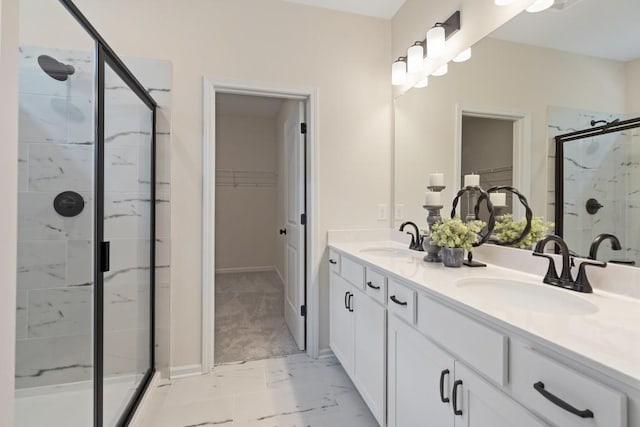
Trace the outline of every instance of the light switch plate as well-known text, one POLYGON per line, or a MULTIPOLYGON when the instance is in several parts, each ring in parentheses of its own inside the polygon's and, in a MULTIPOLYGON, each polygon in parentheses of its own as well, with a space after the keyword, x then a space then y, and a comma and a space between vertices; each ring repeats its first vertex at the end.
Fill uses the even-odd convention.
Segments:
POLYGON ((404 204, 395 204, 394 219, 396 221, 400 220, 404 220, 405 212, 404 208, 405 208, 404 204))
POLYGON ((386 204, 380 204, 378 205, 377 214, 377 220, 382 221, 387 220, 388 218, 388 205, 386 204))

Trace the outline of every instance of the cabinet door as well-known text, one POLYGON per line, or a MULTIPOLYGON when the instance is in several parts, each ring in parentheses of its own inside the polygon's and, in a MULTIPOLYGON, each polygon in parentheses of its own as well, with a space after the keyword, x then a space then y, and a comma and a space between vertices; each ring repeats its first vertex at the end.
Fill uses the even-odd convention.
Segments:
POLYGON ((330 275, 330 347, 340 362, 347 373, 351 375, 353 371, 354 357, 354 331, 353 316, 348 307, 353 305, 353 296, 354 290, 352 286, 342 278, 333 272, 330 275))
POLYGON ((388 427, 454 427, 454 420, 451 404, 451 386, 454 375, 454 362, 450 355, 444 352, 415 330, 393 316, 389 316, 388 358, 388 427), (443 384, 441 397, 440 386, 441 378, 443 384))
POLYGON ((380 425, 384 425, 385 375, 386 309, 361 291, 354 291, 353 311, 355 325, 354 343, 355 341, 354 383, 380 425))
POLYGON ((456 361, 455 368, 455 379, 452 399, 455 408, 459 411, 455 416, 455 427, 549 427, 523 407, 462 364, 456 361))

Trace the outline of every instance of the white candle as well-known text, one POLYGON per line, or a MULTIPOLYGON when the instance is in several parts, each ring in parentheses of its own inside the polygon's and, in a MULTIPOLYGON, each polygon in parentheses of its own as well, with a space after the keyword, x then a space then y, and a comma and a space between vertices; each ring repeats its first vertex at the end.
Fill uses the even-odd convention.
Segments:
POLYGON ((490 193, 490 197, 491 201, 495 208, 496 207, 502 207, 506 206, 506 194, 504 193, 490 193))
POLYGON ((429 175, 429 186, 436 187, 436 186, 440 187, 444 186, 444 174, 442 173, 432 173, 430 174, 429 175))
POLYGON ((479 186, 480 182, 480 176, 476 174, 469 174, 464 176, 464 186, 467 187, 472 187, 479 186))
POLYGON ((441 200, 441 193, 437 192, 431 192, 429 191, 425 193, 425 205, 428 206, 440 206, 442 205, 441 200))

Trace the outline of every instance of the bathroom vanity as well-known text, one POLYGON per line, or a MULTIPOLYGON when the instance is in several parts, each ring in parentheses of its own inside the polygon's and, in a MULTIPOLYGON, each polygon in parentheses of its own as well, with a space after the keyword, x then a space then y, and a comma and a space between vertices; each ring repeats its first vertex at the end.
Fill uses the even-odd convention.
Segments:
MULTIPOLYGON (((447 268, 438 263, 427 263, 422 260, 424 253, 410 250, 398 242, 381 240, 330 239, 330 346, 381 426, 397 427, 420 426, 476 426, 640 427, 640 300, 595 289, 594 294, 581 294, 542 284, 542 274, 534 274, 490 264, 485 268, 447 268)), ((514 263, 531 252, 501 248, 513 252, 514 263)), ((546 260, 538 260, 541 271, 546 270, 546 260)))

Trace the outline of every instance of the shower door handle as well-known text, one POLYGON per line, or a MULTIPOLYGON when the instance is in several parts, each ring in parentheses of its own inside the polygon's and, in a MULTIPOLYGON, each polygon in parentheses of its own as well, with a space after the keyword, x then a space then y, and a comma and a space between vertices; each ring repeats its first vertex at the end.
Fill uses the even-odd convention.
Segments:
POLYGON ((108 272, 110 269, 110 242, 101 242, 100 247, 100 272, 108 272))

